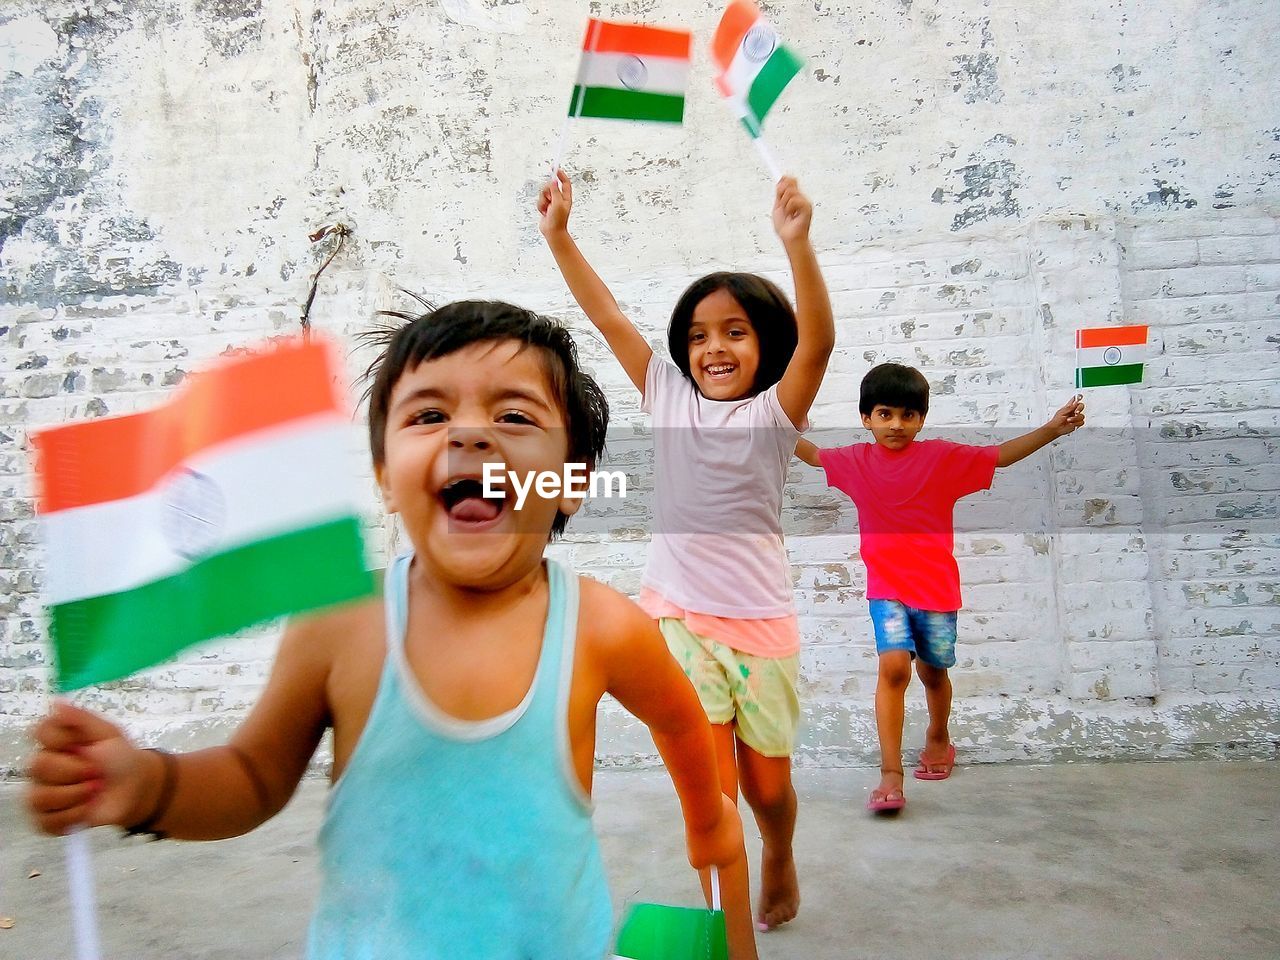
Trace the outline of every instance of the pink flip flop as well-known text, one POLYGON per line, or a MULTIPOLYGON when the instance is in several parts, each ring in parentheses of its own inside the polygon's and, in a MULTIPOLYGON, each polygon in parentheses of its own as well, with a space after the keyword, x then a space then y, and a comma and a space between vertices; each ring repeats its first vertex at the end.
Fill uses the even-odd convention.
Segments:
POLYGON ((894 788, 886 791, 872 790, 866 804, 866 809, 876 813, 895 812, 904 808, 906 804, 906 798, 901 788, 894 788))
POLYGON ((942 761, 927 761, 922 751, 919 764, 912 773, 917 780, 938 781, 947 779, 951 774, 955 764, 955 749, 953 744, 949 744, 946 760, 942 761), (941 767, 944 769, 930 769, 941 767))

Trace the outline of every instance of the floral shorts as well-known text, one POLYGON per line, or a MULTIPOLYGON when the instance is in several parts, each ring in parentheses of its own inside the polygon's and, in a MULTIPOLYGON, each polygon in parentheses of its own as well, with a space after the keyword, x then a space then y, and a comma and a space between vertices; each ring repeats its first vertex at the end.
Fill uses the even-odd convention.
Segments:
POLYGON ((768 658, 747 654, 690 631, 682 619, 660 617, 658 624, 670 651, 692 682, 710 722, 714 724, 734 723, 736 737, 762 755, 772 757, 791 756, 799 723, 800 705, 796 688, 798 677, 798 655, 781 658, 768 658))

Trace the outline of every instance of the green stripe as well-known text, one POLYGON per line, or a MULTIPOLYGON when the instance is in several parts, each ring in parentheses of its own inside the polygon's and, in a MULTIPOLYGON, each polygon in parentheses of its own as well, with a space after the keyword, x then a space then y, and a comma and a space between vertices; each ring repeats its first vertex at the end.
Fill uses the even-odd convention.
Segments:
POLYGON ((759 125, 787 84, 803 68, 803 61, 787 48, 779 44, 753 81, 747 99, 749 109, 759 125))
POLYGON ((1076 388, 1116 385, 1141 382, 1143 374, 1143 362, 1132 364, 1120 364, 1112 366, 1101 366, 1076 368, 1076 388))
POLYGON ((51 608, 51 629, 57 665, 57 686, 62 692, 117 679, 166 660, 192 644, 233 633, 257 623, 292 613, 365 597, 373 592, 372 575, 365 569, 360 521, 350 517, 261 541, 209 557, 177 575, 122 592, 62 604, 51 608))
POLYGON ((583 87, 575 86, 570 108, 570 115, 591 117, 678 123, 682 122, 685 98, 681 95, 659 94, 605 87, 583 87))

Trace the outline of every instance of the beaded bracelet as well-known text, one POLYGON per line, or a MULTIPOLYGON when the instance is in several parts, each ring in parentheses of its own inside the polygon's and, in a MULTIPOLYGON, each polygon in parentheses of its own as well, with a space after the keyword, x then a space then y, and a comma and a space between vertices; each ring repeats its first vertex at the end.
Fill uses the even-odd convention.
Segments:
POLYGON ((149 816, 134 825, 125 828, 125 836, 148 835, 151 840, 160 840, 167 836, 164 832, 153 829, 153 825, 166 813, 176 789, 178 760, 172 753, 159 748, 145 748, 150 752, 156 753, 163 761, 163 779, 157 800, 149 816))

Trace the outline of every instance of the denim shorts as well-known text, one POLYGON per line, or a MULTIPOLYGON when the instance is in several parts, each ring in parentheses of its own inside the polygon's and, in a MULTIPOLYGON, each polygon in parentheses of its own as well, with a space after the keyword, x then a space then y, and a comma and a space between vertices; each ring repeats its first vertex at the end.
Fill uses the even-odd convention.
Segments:
POLYGON ((875 636, 877 654, 900 650, 906 651, 928 665, 941 669, 951 668, 956 664, 955 649, 957 630, 957 611, 928 611, 915 609, 895 600, 871 599, 869 605, 875 636))

